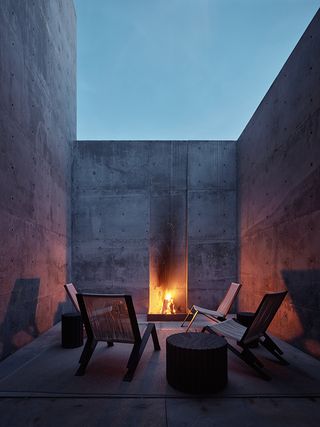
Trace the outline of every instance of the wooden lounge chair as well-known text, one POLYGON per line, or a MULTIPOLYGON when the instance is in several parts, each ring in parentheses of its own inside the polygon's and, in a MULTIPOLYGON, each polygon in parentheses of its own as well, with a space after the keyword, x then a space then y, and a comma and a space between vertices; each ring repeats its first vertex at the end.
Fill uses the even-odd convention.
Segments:
MULTIPOLYGON (((67 284, 65 284, 64 287, 68 296, 70 299, 76 311, 81 315, 80 309, 77 298, 77 294, 78 292, 72 282, 67 284)), ((112 346, 112 342, 108 342, 108 346, 112 346)), ((85 337, 86 335, 86 333, 85 328, 83 332, 84 334, 85 337)), ((81 363, 81 361, 82 355, 79 362, 81 363)), ((84 328, 84 324, 83 327, 84 328)))
POLYGON ((226 320, 216 324, 204 327, 202 332, 207 331, 231 339, 236 340, 238 345, 243 351, 239 351, 228 342, 228 348, 235 354, 251 367, 256 370, 263 379, 268 380, 272 378, 262 370, 263 366, 261 362, 251 351, 249 347, 252 342, 258 339, 261 344, 279 360, 282 364, 286 365, 289 363, 281 356, 283 352, 267 334, 266 332, 277 311, 286 295, 288 291, 269 293, 264 295, 255 314, 251 325, 247 328, 241 325, 233 319, 226 320))
POLYGON ((76 294, 77 296, 77 291, 75 287, 72 283, 67 283, 69 284, 65 284, 64 287, 76 311, 80 313, 80 308, 77 299, 76 294))
POLYGON ((151 334, 155 351, 160 350, 160 347, 154 323, 149 323, 142 337, 141 336, 131 295, 99 294, 78 293, 77 298, 87 334, 87 340, 79 362, 80 366, 75 375, 84 375, 87 366, 93 353, 98 341, 106 341, 110 347, 115 342, 134 344, 127 365, 127 372, 122 380, 127 381, 131 381, 137 366, 151 334))
POLYGON ((186 332, 188 332, 197 315, 202 314, 211 320, 215 322, 225 319, 235 299, 236 298, 241 287, 241 284, 236 283, 232 282, 230 285, 228 290, 216 311, 208 309, 195 305, 192 306, 189 313, 184 320, 181 325, 182 328, 191 313, 193 315, 187 327, 186 332))

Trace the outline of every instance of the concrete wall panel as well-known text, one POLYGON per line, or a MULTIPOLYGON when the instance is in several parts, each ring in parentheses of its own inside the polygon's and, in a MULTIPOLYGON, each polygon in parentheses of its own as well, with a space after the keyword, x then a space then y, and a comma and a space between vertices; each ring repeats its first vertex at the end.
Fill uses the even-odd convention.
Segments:
POLYGON ((233 141, 219 141, 212 145, 212 141, 200 141, 190 143, 188 147, 189 159, 188 167, 189 171, 188 177, 189 181, 188 186, 190 190, 209 189, 230 189, 234 190, 236 181, 236 146, 233 141))
MULTIPOLYGON (((236 276, 235 250, 236 246, 236 156, 235 141, 78 141, 75 145, 73 164, 73 279, 80 289, 129 292, 134 295, 137 312, 148 312, 149 280, 155 287, 164 283, 174 287, 177 295, 184 290, 187 271, 189 271, 189 300, 191 304, 199 301, 214 308, 220 301, 229 284, 236 276)), ((176 304, 181 310, 185 310, 186 300, 177 296, 176 304)))
POLYGON ((150 176, 151 191, 168 190, 166 191, 181 190, 186 190, 187 180, 187 152, 189 143, 182 141, 150 141, 149 144, 150 155, 148 168, 150 176))
POLYGON ((201 285, 202 288, 205 283, 208 289, 210 288, 209 284, 213 281, 219 279, 233 280, 236 276, 236 247, 235 242, 224 242, 206 243, 194 244, 192 247, 192 251, 189 252, 189 286, 193 288, 201 285))
POLYGON ((103 235, 103 239, 112 240, 116 239, 125 240, 139 240, 148 238, 149 224, 149 217, 148 213, 149 207, 149 201, 144 194, 138 194, 118 195, 110 196, 108 193, 106 196, 89 193, 87 196, 83 195, 73 202, 78 212, 74 215, 73 228, 74 226, 74 237, 75 241, 84 240, 99 240, 103 235))
POLYGON ((319 242, 318 233, 320 222, 320 95, 319 89, 320 77, 320 12, 318 12, 297 45, 239 139, 239 220, 240 248, 239 271, 243 287, 240 293, 241 308, 254 311, 265 291, 288 289, 288 295, 272 325, 272 332, 320 358, 320 337, 319 333, 320 313, 320 274, 319 242))
POLYGON ((190 241, 198 241, 199 239, 208 240, 214 240, 221 239, 223 240, 236 238, 236 193, 234 189, 233 191, 193 191, 189 193, 189 199, 188 203, 189 213, 189 237, 190 241))
POLYGON ((149 145, 147 142, 139 141, 122 141, 120 144, 113 143, 112 171, 113 183, 113 190, 119 193, 127 193, 132 190, 140 190, 145 191, 149 186, 149 172, 148 168, 149 158, 149 145))
POLYGON ((202 142, 193 142, 188 146, 189 159, 188 168, 189 166, 188 183, 189 187, 188 200, 188 274, 189 302, 216 309, 224 295, 231 281, 235 281, 237 274, 236 244, 237 230, 236 181, 236 144, 232 141, 202 142))
POLYGON ((60 1, 16 1, 2 0, 0 4, 0 191, 0 233, 2 241, 0 247, 0 358, 4 357, 31 340, 59 320, 65 297, 63 285, 70 277, 70 237, 71 145, 76 136, 76 18, 72 0, 60 1))

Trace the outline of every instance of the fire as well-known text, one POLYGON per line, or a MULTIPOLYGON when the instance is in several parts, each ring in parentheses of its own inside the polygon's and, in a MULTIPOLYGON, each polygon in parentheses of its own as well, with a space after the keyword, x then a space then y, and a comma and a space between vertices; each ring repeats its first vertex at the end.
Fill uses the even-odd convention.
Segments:
POLYGON ((171 293, 167 292, 163 301, 162 307, 161 314, 175 314, 176 312, 174 301, 172 296, 171 293))
POLYGON ((166 293, 165 298, 165 300, 171 300, 172 298, 171 293, 166 293))

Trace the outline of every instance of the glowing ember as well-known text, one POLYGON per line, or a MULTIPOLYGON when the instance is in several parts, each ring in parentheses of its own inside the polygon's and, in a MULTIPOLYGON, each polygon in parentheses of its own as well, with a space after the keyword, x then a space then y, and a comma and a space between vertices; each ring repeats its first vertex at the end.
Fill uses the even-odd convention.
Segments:
POLYGON ((161 314, 175 314, 176 312, 174 301, 170 293, 166 293, 165 298, 164 298, 162 307, 161 314))

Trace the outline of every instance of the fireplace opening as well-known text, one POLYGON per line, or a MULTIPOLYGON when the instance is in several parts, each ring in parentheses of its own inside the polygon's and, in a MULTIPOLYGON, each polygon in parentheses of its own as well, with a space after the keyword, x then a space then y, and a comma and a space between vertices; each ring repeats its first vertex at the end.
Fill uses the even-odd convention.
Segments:
POLYGON ((180 320, 185 318, 187 310, 187 283, 186 258, 184 253, 177 256, 174 248, 171 244, 169 249, 163 250, 165 246, 159 247, 154 246, 150 252, 150 264, 149 301, 148 320, 180 320))
POLYGON ((186 315, 186 295, 185 288, 178 288, 176 286, 174 290, 168 291, 164 288, 164 289, 159 288, 153 292, 153 297, 152 295, 151 286, 150 288, 149 307, 149 311, 147 316, 148 320, 161 321, 183 320, 186 315))
POLYGON ((155 186, 150 197, 150 229, 149 252, 149 297, 148 320, 180 320, 185 318, 187 310, 187 288, 188 266, 188 193, 187 189, 188 175, 187 148, 185 144, 176 144, 171 146, 172 161, 170 172, 166 175, 161 175, 161 182, 155 181, 155 186))

